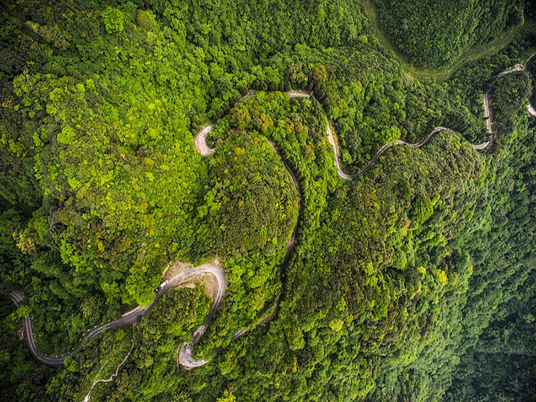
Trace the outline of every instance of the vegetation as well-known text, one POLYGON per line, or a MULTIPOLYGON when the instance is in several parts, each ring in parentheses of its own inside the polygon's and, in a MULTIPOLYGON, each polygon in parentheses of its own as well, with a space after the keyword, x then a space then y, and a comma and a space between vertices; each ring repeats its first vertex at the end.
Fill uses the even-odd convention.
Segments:
POLYGON ((534 243, 536 121, 527 114, 527 103, 535 91, 531 75, 523 70, 494 80, 498 73, 526 60, 536 43, 526 31, 514 33, 525 17, 534 19, 529 2, 377 2, 378 20, 391 40, 418 66, 446 66, 477 45, 485 46, 494 37, 512 39, 501 53, 464 64, 445 82, 418 78, 376 38, 370 17, 370 2, 202 2, 158 0, 150 3, 95 0, 88 2, 23 0, 7 2, 0 14, 0 272, 3 294, 18 288, 28 299, 18 310, 7 298, 1 300, 0 399, 82 401, 96 380, 109 378, 134 345, 117 377, 90 390, 94 401, 273 401, 414 400, 418 401, 531 400, 536 398, 534 243), (227 292, 193 356, 212 361, 188 372, 177 365, 178 349, 205 320, 213 298, 210 279, 167 292, 149 314, 135 326, 112 329, 89 341, 57 371, 38 365, 20 339, 21 317, 31 315, 38 349, 51 356, 71 350, 87 329, 114 319, 135 306, 150 304, 168 264, 180 261, 198 265, 217 258, 226 270, 227 292), (419 143, 438 125, 450 127, 421 149, 399 146, 387 151, 365 175, 348 182, 338 177, 325 129, 329 121, 337 137, 343 170, 357 173, 385 144, 399 139, 419 143), (488 140, 482 95, 489 91, 496 138, 490 151, 478 152, 469 145, 488 140), (216 153, 205 158, 196 152, 193 137, 207 123, 216 123, 207 140, 216 153), (288 97, 288 90, 310 91, 313 97, 288 97))
POLYGON ((521 1, 482 0, 472 1, 464 1, 453 3, 447 0, 431 2, 423 2, 380 0, 376 0, 376 4, 383 29, 387 32, 389 37, 402 51, 410 57, 411 63, 421 67, 426 66, 435 67, 451 63, 460 57, 463 53, 473 46, 486 44, 491 41, 508 35, 523 23, 523 5, 521 1))

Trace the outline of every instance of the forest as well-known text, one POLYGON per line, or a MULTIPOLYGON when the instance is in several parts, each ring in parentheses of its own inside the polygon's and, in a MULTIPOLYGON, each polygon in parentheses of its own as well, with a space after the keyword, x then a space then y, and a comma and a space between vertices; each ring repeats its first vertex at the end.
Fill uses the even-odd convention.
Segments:
MULTIPOLYGON (((418 2, 403 0, 374 0, 374 4, 378 10, 380 23, 389 37, 402 52, 409 57, 411 63, 421 67, 438 67, 451 64, 464 55, 475 54, 475 48, 479 45, 483 50, 488 46, 495 47, 506 39, 511 39, 512 34, 524 24, 523 0, 506 1, 498 0, 466 0, 455 2, 444 0, 432 2, 418 2)), ((528 10, 532 5, 529 0, 526 5, 528 10)))
POLYGON ((0 7, 0 279, 0 399, 27 401, 351 401, 536 401, 536 184, 536 118, 527 110, 536 104, 536 5, 533 0, 410 1, 402 0, 273 1, 113 0, 6 0, 0 7), (45 356, 58 357, 74 349, 89 330, 154 302, 158 302, 137 323, 104 330, 54 368, 40 364, 30 352, 25 321, 30 316, 35 346, 45 356), (215 263, 225 275, 226 292, 212 317, 215 282, 204 276, 162 291, 161 285, 185 268, 215 263), (181 364, 181 349, 202 326, 206 330, 193 349, 194 360, 207 362, 192 369, 181 364), (384 152, 365 174, 358 174, 385 144, 420 143, 437 127, 448 127, 420 148, 399 144, 384 152), (210 155, 199 152, 196 135, 211 125, 206 140, 210 155), (15 305, 9 294, 17 291, 26 298, 15 305), (337 140, 333 147, 328 138, 328 126, 337 140), (356 176, 346 181, 340 172, 356 176), (491 142, 481 149, 473 145, 491 142))

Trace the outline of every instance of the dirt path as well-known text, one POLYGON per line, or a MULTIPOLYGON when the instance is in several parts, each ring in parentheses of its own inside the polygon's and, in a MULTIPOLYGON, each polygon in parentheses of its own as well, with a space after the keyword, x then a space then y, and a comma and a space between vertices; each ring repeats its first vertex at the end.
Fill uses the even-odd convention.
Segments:
POLYGON ((99 383, 107 383, 112 382, 114 378, 118 375, 120 369, 125 363, 129 357, 134 347, 134 331, 131 342, 131 346, 128 352, 123 359, 118 365, 114 373, 107 379, 97 379, 100 374, 105 367, 108 363, 116 354, 113 355, 107 359, 103 365, 99 370, 86 396, 82 402, 89 402, 90 400, 91 393, 94 387, 99 383))

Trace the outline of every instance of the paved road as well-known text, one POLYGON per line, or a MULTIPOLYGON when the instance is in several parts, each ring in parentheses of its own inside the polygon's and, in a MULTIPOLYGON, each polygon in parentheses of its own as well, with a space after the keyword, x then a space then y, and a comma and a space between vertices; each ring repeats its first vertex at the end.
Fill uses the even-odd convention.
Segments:
POLYGON ((189 343, 183 343, 179 352, 179 363, 184 367, 189 369, 206 364, 208 360, 193 361, 192 351, 203 335, 219 305, 223 299, 227 284, 224 271, 219 266, 211 264, 205 264, 198 267, 188 270, 180 272, 168 285, 176 284, 173 287, 208 274, 214 278, 217 286, 214 286, 213 301, 208 314, 203 323, 193 334, 189 343))
MULTIPOLYGON (((84 342, 101 334, 104 330, 117 327, 136 324, 155 306, 167 291, 188 282, 206 275, 212 276, 215 280, 215 284, 213 297, 213 301, 208 314, 203 325, 197 329, 189 344, 185 342, 184 346, 189 347, 191 351, 205 331, 213 315, 223 298, 227 284, 224 271, 221 267, 213 264, 204 264, 204 265, 178 272, 156 295, 152 303, 143 307, 139 306, 124 315, 120 318, 93 328, 87 331, 82 337, 79 343, 69 353, 56 357, 47 356, 38 351, 35 342, 31 319, 29 316, 23 317, 23 327, 24 337, 31 353, 37 361, 45 365, 53 367, 59 366, 63 364, 66 358, 71 357, 79 351, 84 342)), ((18 291, 12 291, 9 295, 10 299, 18 306, 24 300, 24 296, 18 291)), ((178 360, 186 367, 188 367, 189 362, 187 353, 182 361, 178 360)))
POLYGON ((533 116, 536 117, 536 110, 533 105, 532 106, 529 102, 528 109, 529 113, 533 116))
POLYGON ((328 142, 332 145, 334 153, 335 158, 334 159, 335 166, 337 170, 338 175, 342 178, 346 180, 351 180, 357 176, 355 175, 351 175, 347 174, 341 169, 339 161, 338 148, 336 137, 334 136, 329 123, 327 123, 326 131, 328 140, 328 142))
POLYGON ((518 71, 523 71, 525 68, 526 67, 522 64, 517 64, 513 67, 515 68, 504 70, 504 71, 497 74, 496 78, 500 78, 508 74, 518 71))
MULTIPOLYGON (((288 164, 284 160, 278 150, 268 138, 267 140, 270 146, 281 158, 295 188, 298 193, 299 198, 298 199, 298 211, 302 210, 301 209, 301 189, 298 181, 294 173, 288 164)), ((295 226, 291 235, 287 243, 287 254, 294 244, 295 240, 298 222, 296 222, 295 226)))
POLYGON ((206 138, 207 134, 211 132, 214 127, 214 124, 206 126, 198 133, 194 139, 194 143, 197 151, 199 153, 203 156, 208 156, 214 153, 215 149, 209 148, 206 142, 206 138))
MULTIPOLYGON (((206 138, 209 133, 214 129, 215 124, 211 124, 203 127, 199 133, 194 137, 194 142, 197 152, 203 156, 208 156, 214 153, 215 149, 209 147, 206 142, 206 138)), ((308 98, 312 97, 312 93, 307 91, 289 91, 285 93, 291 98, 308 98)), ((258 93, 255 91, 251 91, 242 97, 238 102, 242 102, 255 96, 258 93)))
MULTIPOLYGON (((204 359, 195 361, 192 356, 193 347, 196 345, 191 341, 189 345, 185 344, 182 345, 179 351, 179 361, 185 368, 189 369, 202 366, 208 363, 211 360, 204 359)), ((301 209, 301 189, 298 181, 294 173, 290 167, 281 156, 280 152, 270 140, 266 139, 271 148, 280 156, 297 192, 299 196, 298 207, 299 212, 301 209)), ((287 243, 287 252, 285 259, 285 261, 294 245, 298 226, 298 220, 295 225, 292 233, 287 243)), ((300 97, 307 98, 311 97, 311 93, 300 91, 291 91, 286 93, 291 97, 300 97)), ((247 331, 247 329, 238 329, 233 335, 232 340, 235 340, 244 335, 247 331)), ((261 325, 271 318, 273 315, 267 315, 259 320, 255 325, 257 326, 261 325)), ((196 150, 203 156, 208 156, 214 152, 213 149, 211 153, 201 152, 204 147, 198 147, 196 141, 196 150)), ((256 93, 252 92, 240 100, 251 98, 256 93)))
MULTIPOLYGON (((439 132, 446 131, 450 133, 454 133, 454 131, 448 128, 439 126, 434 128, 434 129, 422 143, 409 143, 402 140, 398 140, 395 142, 390 142, 382 146, 378 152, 367 164, 362 170, 354 174, 348 174, 343 171, 340 166, 338 152, 335 138, 332 132, 329 122, 326 129, 328 140, 334 149, 335 159, 335 166, 340 177, 346 180, 351 180, 363 174, 367 173, 380 156, 388 150, 396 145, 403 145, 410 146, 414 148, 420 148, 425 145, 439 132)), ((491 140, 483 143, 471 146, 477 150, 484 150, 489 147, 491 140)))
POLYGON ((483 97, 484 109, 485 111, 486 125, 488 132, 488 133, 492 134, 492 117, 491 110, 489 104, 489 92, 486 92, 483 97))
MULTIPOLYGON (((36 360, 45 365, 54 367, 62 365, 66 359, 79 351, 85 341, 101 334, 104 330, 120 326, 136 324, 153 308, 168 290, 208 274, 214 278, 215 284, 212 304, 203 324, 193 334, 189 342, 181 345, 179 353, 179 363, 187 369, 201 366, 208 363, 207 359, 195 361, 192 356, 192 351, 203 335, 213 316, 224 296, 227 283, 223 269, 215 264, 205 264, 197 267, 178 272, 160 291, 149 305, 143 307, 139 306, 126 313, 120 318, 93 328, 86 332, 76 347, 65 355, 54 357, 44 355, 37 350, 35 343, 31 319, 28 315, 23 318, 23 328, 25 340, 32 354, 36 360)), ((413 144, 400 140, 383 145, 375 157, 359 172, 353 175, 345 174, 340 167, 336 138, 328 122, 326 129, 327 137, 333 148, 335 156, 335 164, 339 176, 344 179, 350 180, 367 172, 380 156, 386 151, 396 145, 406 145, 419 148, 426 144, 439 132, 443 131, 454 132, 450 129, 445 127, 436 127, 422 143, 413 144)), ((206 143, 206 136, 214 128, 213 124, 204 127, 193 140, 197 150, 203 156, 210 156, 215 150, 208 147, 206 143)), ((484 93, 484 106, 487 120, 487 129, 491 135, 490 140, 481 144, 472 145, 475 150, 485 150, 493 143, 493 135, 488 93, 484 93)), ((292 98, 312 98, 312 93, 304 91, 290 91, 286 94, 292 98)), ((8 295, 17 306, 25 299, 20 292, 13 291, 8 295)), ((524 70, 524 65, 517 65, 512 69, 506 70, 498 74, 495 78, 499 78, 516 71, 524 70)), ((289 166, 285 163, 286 168, 301 198, 299 183, 289 166)), ((296 225, 287 246, 287 257, 293 245, 297 226, 296 225)), ((236 339, 244 334, 246 330, 240 329, 232 337, 236 339)), ((528 107, 530 114, 536 117, 536 111, 530 103, 528 107)), ((249 92, 240 101, 253 97, 257 93, 249 92)), ((259 325, 268 320, 270 316, 261 318, 259 325)), ((273 148, 277 151, 271 142, 270 144, 273 148)))
MULTIPOLYGON (((346 180, 352 180, 358 176, 366 173, 384 152, 396 145, 405 145, 419 148, 426 144, 439 132, 446 131, 453 133, 455 132, 448 128, 439 126, 434 128, 427 138, 421 143, 416 144, 408 143, 402 140, 398 140, 394 143, 391 142, 383 145, 374 158, 372 158, 362 170, 354 174, 348 174, 343 171, 340 165, 338 149, 337 139, 329 123, 326 124, 326 133, 328 142, 332 145, 335 157, 334 161, 337 173, 340 177, 346 180)), ((489 93, 485 92, 483 98, 487 129, 490 134, 490 139, 480 144, 472 144, 473 149, 478 150, 485 150, 491 146, 493 142, 492 118, 489 103, 489 93)), ((206 143, 206 135, 213 129, 214 124, 205 126, 195 137, 194 140, 197 152, 204 156, 208 156, 214 153, 215 149, 210 149, 206 143)), ((306 91, 289 91, 285 93, 291 98, 309 98, 313 97, 313 93, 306 91)), ((520 64, 516 64, 514 68, 503 71, 496 76, 497 79, 514 72, 523 70, 524 66, 520 64)), ((284 163, 292 179, 297 190, 299 191, 299 185, 291 169, 284 163)), ((240 102, 255 96, 257 92, 250 92, 238 101, 240 102)), ((289 240, 289 248, 294 242, 294 232, 293 235, 289 240)), ((270 143, 273 149, 279 153, 272 143, 270 143)))

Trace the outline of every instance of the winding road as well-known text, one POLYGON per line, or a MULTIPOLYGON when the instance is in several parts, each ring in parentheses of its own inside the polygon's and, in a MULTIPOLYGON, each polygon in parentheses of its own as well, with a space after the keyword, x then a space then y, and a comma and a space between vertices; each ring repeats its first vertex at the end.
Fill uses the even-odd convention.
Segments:
MULTIPOLYGON (((156 305, 166 292, 193 280, 198 279, 206 275, 212 276, 215 284, 213 288, 213 300, 209 312, 202 325, 193 333, 189 342, 183 343, 180 347, 178 355, 179 364, 188 369, 198 367, 208 363, 211 359, 194 360, 192 352, 204 334, 212 318, 224 296, 227 285, 224 270, 217 264, 204 264, 199 266, 177 272, 160 290, 150 304, 144 307, 138 306, 117 319, 93 328, 87 331, 76 346, 68 353, 61 356, 46 356, 37 350, 35 343, 31 317, 23 316, 23 335, 31 353, 37 361, 45 365, 53 367, 62 365, 67 358, 72 356, 80 350, 84 342, 101 334, 108 329, 138 323, 156 305)), ((384 152, 396 145, 406 145, 416 148, 420 148, 426 144, 439 132, 446 131, 450 133, 455 133, 451 129, 444 127, 435 127, 425 140, 419 143, 410 143, 400 140, 383 145, 375 156, 367 164, 362 170, 355 174, 347 174, 340 168, 337 139, 328 121, 326 127, 327 140, 332 145, 334 152, 334 162, 339 176, 348 181, 367 172, 384 152)), ((206 142, 206 137, 214 127, 214 123, 205 127, 194 137, 194 143, 198 153, 206 157, 212 155, 216 150, 209 147, 206 142)), ((492 117, 489 102, 489 92, 485 92, 484 97, 484 108, 487 121, 487 130, 490 134, 490 139, 483 143, 471 146, 476 150, 486 150, 492 145, 494 138, 492 117)), ((312 93, 304 91, 289 91, 285 93, 291 98, 314 98, 312 93)), ((301 192, 298 180, 286 162, 283 160, 286 169, 301 199, 301 192)), ((18 308, 25 297, 19 292, 14 290, 8 295, 18 308)), ((498 79, 516 71, 524 70, 524 65, 518 64, 514 68, 503 71, 493 78, 498 79)), ((297 222, 287 245, 287 258, 294 244, 297 227, 297 222)), ((246 329, 239 329, 232 337, 233 341, 246 333, 246 329)), ((529 102, 528 111, 532 116, 536 117, 536 110, 529 102)), ((243 101, 256 95, 256 92, 250 92, 238 101, 243 101)), ((256 325, 260 325, 269 319, 271 314, 262 318, 256 325)), ((279 154, 273 143, 268 140, 271 147, 279 154)))
MULTIPOLYGON (((267 139, 270 146, 280 157, 295 188, 298 193, 298 211, 302 210, 301 209, 301 189, 298 181, 294 173, 286 162, 281 156, 279 152, 271 141, 267 139)), ((287 244, 287 255, 291 249, 294 244, 297 228, 297 222, 290 237, 287 244)))
MULTIPOLYGON (((444 131, 451 133, 455 133, 455 131, 446 127, 439 126, 434 128, 425 140, 419 143, 411 143, 401 140, 394 141, 383 145, 377 153, 367 164, 363 169, 354 174, 345 173, 341 168, 336 135, 335 135, 328 121, 326 124, 326 135, 329 143, 332 145, 335 157, 334 161, 338 176, 345 180, 351 180, 366 173, 379 158, 383 153, 397 145, 403 145, 410 146, 414 148, 420 148, 425 145, 438 133, 444 131)), ((481 151, 486 150, 493 145, 494 137, 495 133, 492 127, 493 123, 488 90, 483 95, 483 102, 485 114, 487 131, 490 135, 489 140, 479 144, 471 144, 473 149, 481 151)), ((215 124, 204 126, 194 139, 197 152, 204 156, 208 156, 214 153, 215 149, 210 149, 206 143, 206 135, 211 132, 215 124)), ((516 64, 514 67, 503 71, 497 74, 493 79, 497 80, 509 74, 519 71, 523 71, 525 68, 523 64, 516 64)), ((311 92, 303 91, 289 91, 285 93, 291 98, 315 98, 311 92)), ((536 118, 536 109, 529 103, 528 107, 529 113, 536 118)), ((250 92, 238 101, 239 102, 255 96, 256 92, 250 92)), ((298 190, 297 182, 291 170, 286 166, 298 190)), ((271 144, 275 151, 278 151, 271 144)))
MULTIPOLYGON (((82 346, 84 342, 101 334, 104 330, 127 325, 133 325, 139 322, 159 301, 167 291, 182 285, 190 281, 209 275, 213 277, 217 286, 214 287, 213 301, 208 314, 203 325, 198 328, 194 333, 189 343, 182 344, 182 348, 186 351, 179 355, 179 362, 187 368, 196 367, 196 365, 190 366, 191 362, 191 351, 198 342, 205 331, 207 326, 223 298, 227 284, 224 271, 220 266, 213 264, 204 264, 200 266, 180 271, 173 277, 169 279, 167 284, 157 293, 154 300, 148 305, 144 307, 139 306, 117 319, 93 328, 87 331, 82 337, 78 344, 70 352, 58 357, 53 357, 47 356, 39 352, 36 347, 31 320, 29 316, 23 316, 23 328, 24 338, 31 352, 35 359, 44 365, 55 367, 62 365, 67 358, 72 356, 78 352, 82 346)), ((9 295, 10 298, 18 307, 25 297, 18 291, 12 291, 9 295)))
MULTIPOLYGON (((340 166, 336 136, 333 133, 328 122, 326 130, 328 140, 333 148, 335 156, 335 166, 340 177, 346 180, 350 180, 366 173, 383 153, 396 145, 403 145, 410 146, 414 148, 420 148, 425 145, 439 132, 446 131, 453 134, 454 130, 445 127, 437 126, 433 130, 423 142, 419 143, 409 143, 399 139, 395 142, 390 142, 382 146, 378 152, 367 164, 362 170, 354 174, 348 174, 343 171, 340 166)), ((484 106, 487 130, 490 136, 488 141, 478 144, 471 144, 472 148, 476 150, 482 151, 486 150, 493 145, 495 133, 492 127, 493 121, 489 98, 489 90, 483 94, 483 102, 484 106)), ((514 68, 508 69, 501 72, 493 78, 496 80, 512 73, 525 70, 524 64, 516 64, 514 68)), ((528 107, 529 113, 536 118, 536 110, 529 102, 528 107)))
MULTIPOLYGON (((197 152, 203 156, 208 156, 214 153, 216 150, 209 147, 206 142, 206 138, 208 134, 212 131, 216 124, 210 124, 203 127, 199 133, 194 137, 194 142, 197 152)), ((285 93, 291 98, 312 98, 312 93, 305 91, 297 91, 293 90, 285 93)), ((252 90, 236 102, 242 102, 255 96, 257 92, 252 90)), ((295 179, 293 174, 291 172, 291 176, 295 182, 295 186, 297 186, 295 179)), ((274 147, 272 143, 270 143, 273 149, 279 154, 279 153, 274 147)))

